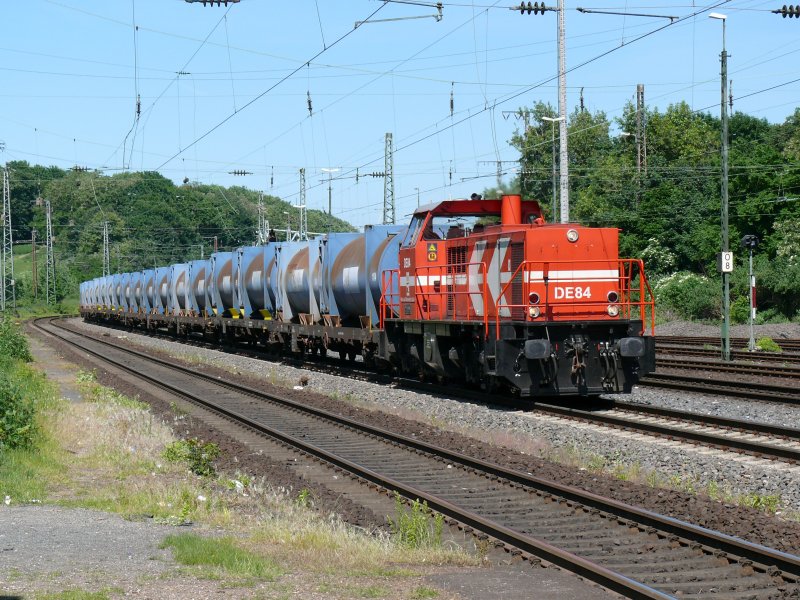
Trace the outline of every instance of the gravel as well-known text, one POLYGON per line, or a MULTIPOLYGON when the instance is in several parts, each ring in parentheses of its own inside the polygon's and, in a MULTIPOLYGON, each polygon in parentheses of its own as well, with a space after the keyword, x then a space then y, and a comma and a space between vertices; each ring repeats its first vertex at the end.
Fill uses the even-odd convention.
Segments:
MULTIPOLYGON (((671 477, 685 489, 701 490, 717 486, 734 494, 776 495, 784 510, 800 511, 800 468, 720 451, 678 443, 526 412, 436 397, 421 393, 314 372, 303 371, 292 367, 111 329, 111 335, 123 338, 131 343, 176 357, 207 364, 266 382, 291 386, 299 383, 301 377, 308 381, 302 393, 316 392, 341 399, 356 401, 359 406, 375 408, 441 428, 468 433, 475 438, 527 449, 532 453, 543 448, 571 457, 577 454, 589 461, 593 455, 604 457, 608 468, 638 465, 641 472, 655 472, 664 480, 671 477)), ((798 410, 790 407, 755 404, 751 406, 741 400, 729 400, 637 387, 625 400, 695 410, 703 410, 735 418, 746 417, 786 424, 797 423, 798 410)), ((717 509, 705 507, 695 512, 689 505, 695 502, 694 496, 665 491, 650 502, 651 509, 709 526, 716 524, 704 520, 707 513, 717 509)), ((578 475, 562 475, 575 478, 574 484, 603 493, 602 487, 618 491, 634 484, 584 471, 578 475)), ((751 515, 736 515, 735 519, 755 528, 754 521, 768 517, 753 510, 751 515)), ((529 457, 523 463, 528 470, 547 471, 551 466, 529 457)), ((73 324, 90 331, 108 333, 109 329, 73 320, 73 324)), ((774 529, 797 528, 795 523, 775 520, 774 529)), ((464 447, 481 446, 480 442, 467 440, 464 447)), ((711 503, 729 512, 734 506, 711 503)), ((418 428, 422 437, 425 426, 420 424, 418 428)), ((745 535, 736 529, 733 535, 745 535)), ((441 434, 426 433, 429 437, 441 434)))

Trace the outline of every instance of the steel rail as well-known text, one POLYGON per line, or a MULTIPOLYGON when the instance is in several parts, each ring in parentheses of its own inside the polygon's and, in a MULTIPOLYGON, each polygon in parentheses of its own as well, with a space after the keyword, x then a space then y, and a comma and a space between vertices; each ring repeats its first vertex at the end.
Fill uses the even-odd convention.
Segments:
POLYGON ((662 407, 632 403, 614 399, 612 403, 613 407, 623 411, 655 415, 673 419, 699 423, 748 433, 765 434, 777 437, 800 441, 800 429, 784 427, 768 423, 753 421, 743 421, 729 418, 684 411, 662 407))
POLYGON ((780 386, 750 382, 733 381, 729 382, 713 379, 704 378, 698 375, 683 375, 657 372, 646 376, 639 381, 639 385, 702 393, 706 393, 780 403, 800 405, 800 395, 796 387, 780 386))
MULTIPOLYGON (((75 335, 85 337, 94 342, 191 375, 246 394, 281 404, 387 440, 394 443, 431 454, 494 477, 500 477, 515 484, 542 491, 614 515, 618 518, 633 522, 767 566, 771 565, 795 577, 800 577, 800 557, 782 552, 608 498, 509 469, 375 427, 369 426, 326 411, 310 407, 238 384, 221 380, 175 364, 74 331, 66 330, 75 335)), ((297 447, 305 449, 311 454, 383 487, 400 491, 408 498, 426 500, 431 508, 500 540, 592 579, 613 590, 638 598, 667 598, 671 596, 541 541, 519 533, 416 489, 383 477, 315 446, 264 426, 199 397, 193 397, 200 404, 297 447)), ((115 363, 101 353, 66 339, 62 335, 46 332, 107 362, 115 363)), ((170 389, 168 385, 124 365, 116 365, 165 389, 170 389)), ((173 388, 172 392, 186 396, 185 392, 173 388)))
MULTIPOLYGON (((673 336, 659 335, 657 338, 659 344, 669 344, 685 346, 688 345, 710 345, 720 349, 721 341, 719 337, 696 336, 673 336)), ((800 351, 800 339, 793 338, 777 339, 775 342, 785 351, 800 351)), ((745 349, 749 342, 749 338, 736 337, 738 338, 731 338, 731 344, 739 344, 745 349)))
MULTIPOLYGON (((736 361, 752 364, 756 363, 769 364, 775 363, 790 364, 800 364, 800 355, 791 353, 755 352, 732 350, 731 355, 736 361)), ((658 344, 656 349, 658 361, 662 357, 694 356, 697 357, 720 358, 720 351, 715 349, 708 349, 688 346, 670 345, 658 344)))
POLYGON ((724 362, 716 360, 709 360, 701 359, 697 360, 666 358, 657 358, 657 367, 675 369, 695 369, 746 375, 769 375, 786 378, 800 378, 800 368, 796 367, 776 365, 772 363, 764 365, 744 364, 740 362, 724 362))
MULTIPOLYGON (((670 427, 666 425, 636 421, 600 412, 537 403, 534 410, 566 418, 574 418, 593 423, 599 423, 617 428, 650 433, 671 439, 686 440, 722 449, 734 449, 762 457, 787 460, 793 462, 800 462, 800 450, 763 443, 728 437, 721 435, 670 427)), ((682 417, 674 417, 669 413, 659 414, 655 409, 648 414, 679 419, 685 422, 691 422, 684 413, 682 417)), ((787 430, 786 435, 798 439, 800 430, 787 430)), ((736 429, 743 429, 746 424, 731 420, 736 429)))

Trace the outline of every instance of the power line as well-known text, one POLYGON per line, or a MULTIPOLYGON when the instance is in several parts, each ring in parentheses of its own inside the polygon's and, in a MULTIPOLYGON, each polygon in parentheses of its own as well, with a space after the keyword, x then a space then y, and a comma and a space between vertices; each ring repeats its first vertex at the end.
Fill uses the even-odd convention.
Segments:
MULTIPOLYGON (((181 154, 187 149, 192 147, 222 126, 239 113, 250 106, 297 73, 307 64, 337 45, 357 30, 355 27, 338 38, 328 46, 324 48, 313 56, 303 65, 299 66, 286 75, 273 85, 268 88, 246 103, 239 109, 230 114, 184 148, 170 157, 154 169, 159 170, 168 163, 181 154)), ((365 23, 385 7, 385 3, 371 13, 364 21, 365 23)))

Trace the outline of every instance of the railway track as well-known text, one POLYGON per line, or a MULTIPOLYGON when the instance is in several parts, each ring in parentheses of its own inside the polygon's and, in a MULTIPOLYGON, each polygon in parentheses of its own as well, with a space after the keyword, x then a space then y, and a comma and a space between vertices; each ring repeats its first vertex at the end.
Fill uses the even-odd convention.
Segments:
POLYGON ((705 377, 701 374, 676 374, 660 372, 647 375, 640 381, 640 385, 707 394, 718 395, 787 404, 800 404, 800 393, 796 387, 730 380, 710 379, 705 377))
MULTIPOLYGON (((721 347, 721 341, 719 337, 672 336, 657 336, 657 344, 665 344, 681 346, 706 346, 710 349, 715 349, 719 350, 721 347)), ((784 338, 774 340, 784 352, 800 352, 800 339, 784 338)), ((744 349, 748 348, 749 338, 731 338, 731 347, 735 346, 744 349)))
POLYGON ((671 358, 659 357, 657 361, 657 367, 663 369, 698 370, 754 376, 766 376, 793 379, 800 378, 800 367, 777 364, 770 362, 766 364, 756 364, 740 362, 725 362, 717 360, 671 358))
POLYGON ((106 363, 111 364, 264 434, 382 491, 397 492, 409 499, 420 499, 455 524, 489 538, 530 559, 552 562, 630 598, 702 597, 736 597, 771 598, 799 592, 800 558, 582 491, 511 470, 302 405, 280 397, 221 380, 88 336, 37 322, 38 327, 106 363))
POLYGON ((666 439, 685 441, 724 450, 732 450, 764 458, 800 463, 800 429, 787 428, 766 424, 735 420, 694 413, 688 414, 677 410, 614 401, 611 410, 599 411, 590 411, 564 407, 537 404, 534 410, 561 417, 610 426, 619 429, 659 436, 666 439))
MULTIPOLYGON (((731 358, 735 361, 770 364, 776 363, 786 365, 791 365, 800 364, 800 354, 789 353, 761 352, 761 351, 753 353, 746 351, 731 351, 731 358)), ((691 347, 674 345, 662 344, 659 337, 657 344, 657 360, 662 356, 677 357, 689 356, 715 359, 719 359, 722 353, 717 349, 709 349, 698 347, 691 347)))
MULTIPOLYGON (((762 458, 800 463, 800 430, 731 419, 724 419, 697 413, 689 414, 669 409, 615 401, 606 405, 617 412, 606 410, 585 410, 539 402, 532 405, 529 401, 487 394, 483 392, 440 386, 415 380, 393 378, 366 370, 361 363, 343 362, 335 359, 325 360, 315 357, 309 360, 282 359, 287 365, 382 384, 393 383, 409 389, 450 397, 454 395, 474 401, 515 407, 528 411, 532 410, 560 417, 602 425, 633 432, 748 454, 762 458)), ((270 354, 252 348, 228 347, 226 351, 262 359, 275 359, 270 354)), ((187 340, 193 345, 219 351, 220 347, 198 340, 187 340)), ((151 333, 149 335, 174 342, 174 337, 151 333)))
MULTIPOLYGON (((601 402, 591 409, 576 408, 567 404, 552 404, 538 400, 534 404, 517 401, 514 405, 532 413, 536 412, 589 423, 613 427, 617 429, 702 445, 729 451, 744 453, 763 458, 800 463, 800 429, 783 427, 766 423, 732 419, 616 400, 601 402)), ((460 397, 485 403, 509 404, 507 400, 477 392, 455 391, 451 388, 439 387, 403 379, 400 383, 403 387, 429 393, 433 392, 446 397, 451 397, 455 394, 460 397)))

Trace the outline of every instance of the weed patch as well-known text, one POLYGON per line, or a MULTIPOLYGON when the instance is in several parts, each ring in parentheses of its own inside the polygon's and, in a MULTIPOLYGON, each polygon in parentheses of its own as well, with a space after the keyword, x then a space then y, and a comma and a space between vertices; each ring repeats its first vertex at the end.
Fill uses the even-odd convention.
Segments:
POLYGON ((36 600, 110 600, 111 597, 108 591, 103 591, 93 592, 76 589, 71 589, 57 592, 38 594, 35 597, 36 600))
POLYGON ((434 515, 432 510, 428 507, 427 502, 416 500, 412 502, 409 510, 405 505, 403 497, 395 492, 395 519, 389 521, 391 531, 401 544, 413 548, 419 548, 429 546, 437 547, 441 545, 444 517, 438 513, 434 515))
POLYGON ((763 337, 758 339, 756 343, 756 348, 763 351, 768 352, 775 352, 779 353, 782 352, 782 348, 772 339, 768 337, 763 337))
POLYGON ((245 578, 252 578, 260 580, 273 581, 283 573, 280 567, 271 560, 239 547, 230 538, 209 538, 191 534, 169 535, 161 544, 160 548, 170 548, 176 561, 183 565, 195 567, 210 567, 221 571, 230 576, 245 578))
POLYGON ((436 589, 431 588, 423 586, 420 586, 412 591, 410 596, 411 600, 426 600, 438 597, 439 593, 436 589))
POLYGON ((196 438, 192 438, 187 440, 178 440, 168 445, 164 451, 163 455, 166 460, 177 463, 185 463, 193 473, 202 476, 212 476, 216 473, 212 462, 220 455, 220 449, 215 443, 204 443, 196 438))
POLYGON ((778 495, 765 495, 752 493, 741 496, 739 499, 740 504, 759 510, 774 514, 778 510, 780 499, 778 495))

